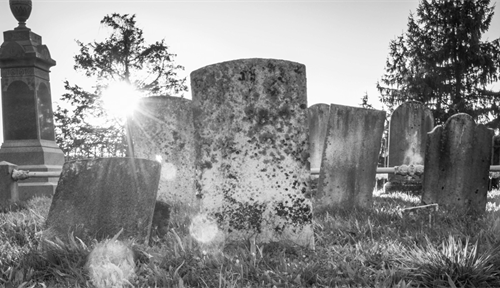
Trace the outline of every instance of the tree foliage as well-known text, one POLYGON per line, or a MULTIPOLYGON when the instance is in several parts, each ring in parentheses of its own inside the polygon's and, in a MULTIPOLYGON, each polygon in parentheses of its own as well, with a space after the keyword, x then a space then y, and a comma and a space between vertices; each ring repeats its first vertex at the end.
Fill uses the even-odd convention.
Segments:
POLYGON ((68 159, 119 156, 126 156, 127 145, 122 121, 111 116, 103 107, 101 96, 110 83, 123 81, 132 85, 145 96, 155 96, 178 95, 187 90, 186 79, 180 79, 177 74, 177 70, 184 70, 183 66, 173 64, 176 55, 171 53, 163 40, 147 45, 143 37, 143 31, 136 26, 135 15, 121 14, 115 14, 104 16, 100 23, 111 30, 110 36, 101 42, 84 43, 77 41, 80 53, 74 57, 75 62, 74 69, 81 72, 94 81, 95 85, 90 93, 80 86, 71 84, 66 80, 64 84, 67 93, 63 94, 55 113, 56 131, 56 140, 68 159))
POLYGON ((481 37, 489 28, 493 15, 494 6, 490 6, 490 0, 464 1, 422 0, 417 8, 416 15, 410 14, 407 31, 390 42, 389 53, 384 74, 377 87, 381 94, 380 99, 391 111, 397 106, 405 101, 412 100, 423 102, 431 109, 438 124, 443 122, 452 115, 459 112, 468 113, 476 120, 484 122, 500 115, 500 93, 488 90, 489 84, 499 81, 500 73, 500 38, 490 41, 483 41, 481 37))

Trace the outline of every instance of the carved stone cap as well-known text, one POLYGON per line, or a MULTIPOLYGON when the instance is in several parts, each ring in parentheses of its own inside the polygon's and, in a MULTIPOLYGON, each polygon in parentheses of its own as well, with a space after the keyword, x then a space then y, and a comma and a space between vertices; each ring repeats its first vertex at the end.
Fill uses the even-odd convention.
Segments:
POLYGON ((32 1, 30 0, 9 0, 10 8, 12 13, 19 23, 19 26, 15 29, 28 29, 26 26, 26 22, 30 15, 32 10, 32 1))

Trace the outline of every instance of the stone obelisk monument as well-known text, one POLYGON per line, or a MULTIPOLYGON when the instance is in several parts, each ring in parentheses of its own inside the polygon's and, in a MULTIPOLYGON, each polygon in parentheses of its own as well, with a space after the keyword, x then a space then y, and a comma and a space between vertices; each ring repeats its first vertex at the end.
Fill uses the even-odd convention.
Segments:
MULTIPOLYGON (((9 0, 10 8, 14 16, 19 21, 19 26, 13 30, 4 32, 4 41, 0 48, 0 60, 3 130, 4 141, 0 149, 0 161, 5 161, 18 165, 19 169, 34 171, 60 171, 64 162, 64 154, 55 142, 52 103, 49 77, 50 67, 55 66, 56 62, 51 58, 48 48, 42 44, 42 38, 26 26, 26 21, 30 15, 32 7, 32 0, 9 0)), ((53 195, 57 185, 58 177, 52 178, 33 178, 19 182, 19 200, 25 200, 36 195, 53 195)))

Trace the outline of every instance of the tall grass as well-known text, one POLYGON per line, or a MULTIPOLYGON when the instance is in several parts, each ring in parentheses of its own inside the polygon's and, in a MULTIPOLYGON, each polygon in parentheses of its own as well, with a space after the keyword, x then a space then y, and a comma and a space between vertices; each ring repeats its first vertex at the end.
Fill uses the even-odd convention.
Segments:
MULTIPOLYGON (((500 211, 500 191, 490 192, 486 216, 477 218, 467 217, 451 211, 440 210, 432 215, 433 221, 429 222, 429 214, 423 211, 410 214, 400 214, 401 209, 419 205, 419 198, 402 193, 387 194, 375 193, 373 209, 357 209, 329 208, 315 212, 314 227, 316 246, 315 251, 285 242, 259 244, 251 241, 235 242, 220 241, 214 244, 197 243, 189 234, 189 216, 176 207, 172 209, 174 217, 170 220, 168 233, 153 236, 150 245, 141 245, 132 242, 126 243, 134 253, 135 276, 130 279, 130 286, 137 287, 500 287, 500 211)), ((68 244, 60 241, 41 241, 41 234, 50 204, 50 198, 35 198, 18 210, 0 214, 0 287, 95 287, 86 266, 90 252, 98 245, 97 241, 85 244, 73 236, 68 244)))

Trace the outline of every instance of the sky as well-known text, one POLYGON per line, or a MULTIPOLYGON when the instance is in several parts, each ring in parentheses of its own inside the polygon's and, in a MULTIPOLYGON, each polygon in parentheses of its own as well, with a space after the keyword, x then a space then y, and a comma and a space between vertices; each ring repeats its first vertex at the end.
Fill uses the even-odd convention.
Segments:
MULTIPOLYGON (((81 85, 91 85, 83 75, 73 69, 74 63, 73 56, 79 53, 75 39, 85 43, 104 39, 110 32, 99 23, 105 15, 115 13, 136 14, 137 27, 143 29, 146 43, 152 43, 164 38, 171 52, 176 54, 175 63, 185 66, 185 71, 179 71, 180 77, 186 77, 189 85, 189 73, 210 64, 245 58, 267 58, 282 59, 301 63, 306 65, 308 106, 319 103, 359 106, 363 95, 368 94, 370 103, 377 109, 382 109, 376 84, 382 77, 389 50, 389 42, 406 31, 410 12, 416 12, 419 0, 311 1, 171 1, 163 0, 151 1, 61 0, 57 1, 43 0, 33 0, 33 9, 26 26, 42 37, 43 44, 47 45, 53 59, 57 61, 57 65, 51 68, 51 89, 54 108, 64 91, 63 81, 67 80, 71 83, 81 85)), ((17 22, 10 12, 8 0, 0 0, 0 30, 5 31, 17 27, 17 22)), ((483 35, 483 40, 492 40, 500 37, 500 4, 497 5, 489 31, 483 35)), ((191 100, 191 90, 183 96, 191 100)), ((499 91, 500 85, 495 83, 494 90, 499 91)))

